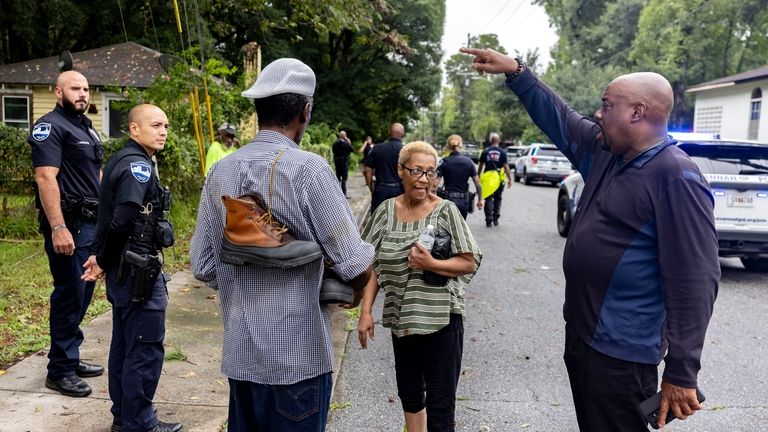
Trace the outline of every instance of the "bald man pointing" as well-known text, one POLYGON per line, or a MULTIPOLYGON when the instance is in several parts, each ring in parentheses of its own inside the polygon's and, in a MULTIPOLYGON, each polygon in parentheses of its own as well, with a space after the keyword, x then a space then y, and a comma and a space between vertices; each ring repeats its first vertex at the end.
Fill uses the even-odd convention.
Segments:
POLYGON ((103 372, 103 366, 81 362, 79 348, 85 338, 80 326, 92 298, 94 283, 81 281, 82 264, 90 254, 95 231, 101 163, 103 152, 102 144, 90 120, 84 114, 89 106, 89 85, 85 77, 76 71, 68 71, 59 75, 53 90, 57 101, 55 108, 36 122, 28 139, 30 145, 37 189, 38 218, 53 281, 53 290, 50 297, 50 330, 51 346, 48 355, 46 386, 67 396, 82 397, 91 394, 91 387, 80 378, 100 376, 103 372))
POLYGON ((159 382, 164 356, 165 316, 168 298, 162 267, 162 248, 173 245, 173 229, 169 222, 164 219, 170 200, 162 186, 151 156, 164 148, 168 134, 169 123, 165 113, 156 105, 142 104, 131 109, 128 116, 129 139, 123 148, 111 157, 105 167, 100 196, 100 210, 93 256, 85 263, 84 280, 106 279, 107 297, 113 307, 113 327, 109 359, 109 394, 113 404, 111 410, 114 417, 111 432, 176 432, 182 429, 182 424, 161 422, 157 418, 152 406, 152 401, 159 382))
POLYGON ((668 410, 682 420, 700 408, 695 391, 706 330, 712 313, 720 276, 712 192, 695 163, 667 135, 667 122, 673 103, 673 92, 666 78, 654 73, 636 73, 620 76, 606 87, 594 122, 578 113, 527 68, 523 62, 489 49, 460 49, 473 57, 473 68, 480 72, 506 74, 506 84, 519 98, 534 121, 580 171, 586 181, 564 250, 563 267, 566 280, 564 316, 566 322, 564 358, 569 377, 580 431, 647 431, 647 423, 638 405, 657 391, 658 364, 665 359, 659 426, 663 428, 668 410))

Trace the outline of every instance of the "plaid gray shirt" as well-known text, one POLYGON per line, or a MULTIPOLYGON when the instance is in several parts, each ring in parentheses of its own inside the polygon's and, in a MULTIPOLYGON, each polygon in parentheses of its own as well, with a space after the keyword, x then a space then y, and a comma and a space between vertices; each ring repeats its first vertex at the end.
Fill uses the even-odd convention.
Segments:
POLYGON ((318 155, 300 150, 296 144, 281 134, 270 131, 260 131, 252 142, 216 163, 208 174, 201 196, 196 228, 191 244, 190 259, 195 277, 219 288, 224 328, 222 371, 228 378, 270 385, 288 385, 332 371, 332 356, 331 330, 327 307, 318 303, 322 274, 322 260, 286 271, 248 266, 235 266, 222 263, 219 258, 226 212, 221 201, 222 195, 238 196, 248 192, 258 192, 268 201, 268 180, 272 162, 280 150, 288 148, 276 164, 273 182, 272 211, 277 220, 289 226, 299 240, 313 240, 321 245, 325 259, 335 263, 334 269, 343 279, 351 279, 364 271, 373 261, 374 251, 371 245, 362 241, 351 210, 329 165, 318 155))

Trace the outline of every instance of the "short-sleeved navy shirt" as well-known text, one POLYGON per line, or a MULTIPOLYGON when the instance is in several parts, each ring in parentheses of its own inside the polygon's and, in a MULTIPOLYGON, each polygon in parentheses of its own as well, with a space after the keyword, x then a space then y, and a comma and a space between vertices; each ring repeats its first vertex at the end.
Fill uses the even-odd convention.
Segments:
POLYGON ((377 184, 388 183, 400 183, 401 180, 397 172, 398 160, 400 151, 403 147, 402 140, 391 138, 389 141, 376 145, 372 148, 365 161, 365 165, 373 169, 376 177, 377 184))
POLYGON ((98 245, 104 244, 99 240, 108 234, 115 209, 118 205, 128 203, 140 206, 147 202, 156 200, 158 181, 153 172, 152 162, 146 151, 135 141, 129 140, 123 148, 110 158, 105 168, 100 193, 101 194, 96 237, 98 245))
POLYGON ((468 191, 468 180, 477 175, 477 171, 476 167, 470 158, 457 152, 452 152, 448 157, 443 158, 437 169, 439 176, 443 177, 445 190, 448 192, 454 192, 463 193, 468 191))
POLYGON ((480 161, 484 163, 484 171, 490 171, 502 169, 507 162, 507 154, 505 150, 497 146, 492 146, 485 149, 482 153, 480 157, 480 161))
POLYGON ((77 197, 86 197, 97 198, 99 189, 99 175, 103 153, 103 148, 98 134, 92 127, 92 123, 85 115, 74 113, 57 104, 53 111, 43 116, 36 122, 28 139, 31 149, 32 160, 34 168, 47 166, 60 168, 56 179, 63 197, 65 194, 77 197))

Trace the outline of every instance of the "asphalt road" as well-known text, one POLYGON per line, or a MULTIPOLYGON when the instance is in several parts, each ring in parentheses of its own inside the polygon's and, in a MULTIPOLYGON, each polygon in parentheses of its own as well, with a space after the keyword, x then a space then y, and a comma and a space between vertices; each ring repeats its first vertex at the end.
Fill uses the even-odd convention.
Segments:
MULTIPOLYGON (((481 212, 469 215, 468 222, 484 254, 482 265, 468 289, 465 328, 463 371, 457 394, 457 431, 539 431, 543 432, 578 431, 562 355, 564 324, 561 313, 564 284, 561 268, 562 251, 565 241, 557 233, 555 223, 557 189, 546 185, 524 186, 516 183, 505 192, 500 226, 486 229, 481 212)), ((736 259, 721 260, 723 271, 719 294, 704 350, 699 384, 707 398, 705 409, 686 421, 674 421, 665 429, 671 431, 718 431, 745 432, 768 431, 768 292, 768 274, 747 273, 736 259)), ((400 432, 403 427, 402 412, 396 389, 390 334, 378 324, 375 339, 366 350, 360 350, 355 331, 351 333, 337 383, 334 404, 328 428, 329 432, 385 431, 400 432)), ((380 320, 381 296, 375 317, 380 320)))

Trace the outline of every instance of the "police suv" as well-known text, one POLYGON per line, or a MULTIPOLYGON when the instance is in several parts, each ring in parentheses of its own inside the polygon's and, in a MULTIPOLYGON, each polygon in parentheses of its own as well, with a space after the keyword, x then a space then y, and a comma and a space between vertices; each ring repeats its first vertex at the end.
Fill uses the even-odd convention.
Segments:
MULTIPOLYGON (((698 166, 711 186, 715 202, 714 214, 719 241, 719 254, 723 257, 739 257, 747 271, 768 272, 768 144, 722 139, 718 139, 710 135, 671 133, 672 137, 678 140, 678 146, 687 153, 698 166)), ((573 215, 576 210, 584 184, 580 172, 568 177, 561 182, 558 195, 557 228, 561 236, 567 237, 573 215)))

